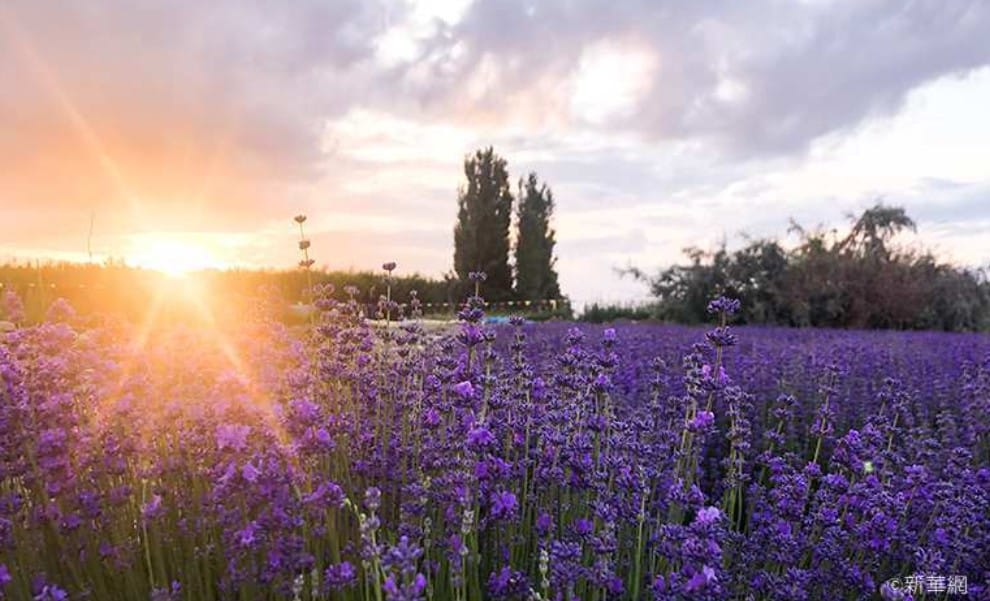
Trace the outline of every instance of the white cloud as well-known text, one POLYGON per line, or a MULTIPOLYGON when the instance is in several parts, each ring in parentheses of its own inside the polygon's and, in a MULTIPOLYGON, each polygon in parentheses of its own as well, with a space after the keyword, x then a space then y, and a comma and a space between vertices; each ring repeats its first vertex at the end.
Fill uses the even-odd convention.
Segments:
POLYGON ((657 67, 657 58, 648 48, 629 40, 607 40, 591 45, 583 50, 573 78, 571 97, 571 107, 579 119, 598 126, 610 120, 628 117, 634 113, 649 91, 649 84, 657 67))

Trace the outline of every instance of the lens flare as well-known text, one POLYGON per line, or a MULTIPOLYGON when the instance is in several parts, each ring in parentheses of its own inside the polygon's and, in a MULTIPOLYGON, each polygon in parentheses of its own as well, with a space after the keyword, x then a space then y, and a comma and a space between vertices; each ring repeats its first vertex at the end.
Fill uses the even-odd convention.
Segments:
POLYGON ((192 272, 206 269, 223 267, 222 263, 207 246, 187 237, 155 234, 148 234, 140 237, 135 243, 135 247, 128 260, 136 266, 157 271, 174 278, 181 278, 192 272))

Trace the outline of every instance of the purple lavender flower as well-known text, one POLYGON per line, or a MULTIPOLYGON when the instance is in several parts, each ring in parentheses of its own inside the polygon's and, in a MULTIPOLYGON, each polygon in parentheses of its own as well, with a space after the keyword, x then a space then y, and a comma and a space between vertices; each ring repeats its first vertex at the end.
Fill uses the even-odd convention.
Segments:
POLYGON ((709 302, 707 306, 707 312, 714 315, 717 314, 734 315, 741 309, 741 302, 737 299, 732 299, 722 296, 721 296, 709 302))
POLYGON ((258 532, 258 526, 256 522, 252 521, 236 533, 235 537, 238 544, 243 547, 252 547, 256 541, 256 537, 258 532))
POLYGON ((76 311, 66 299, 60 297, 53 302, 49 307, 45 316, 46 321, 50 323, 72 323, 76 318, 76 311))
POLYGON ((151 499, 142 506, 142 516, 145 521, 152 521, 163 515, 164 511, 163 504, 163 500, 162 496, 158 494, 154 494, 151 499))
POLYGON ((67 591, 56 585, 47 582, 42 574, 34 578, 32 582, 32 601, 67 601, 69 598, 67 591))
POLYGON ((731 382, 723 366, 719 366, 717 370, 713 370, 711 365, 706 364, 701 367, 701 374, 704 381, 714 388, 724 388, 731 382))
POLYGON ((696 524, 702 526, 708 526, 717 522, 722 517, 722 513, 718 508, 711 506, 699 510, 696 516, 695 521, 696 524))
POLYGON ((496 519, 510 520, 515 518, 518 507, 518 502, 515 494, 510 491, 503 491, 499 492, 493 492, 491 501, 492 505, 492 517, 496 519))
POLYGON ((693 574, 685 585, 684 590, 689 593, 698 591, 709 586, 717 581, 714 569, 704 564, 701 569, 693 574))
POLYGON ((315 490, 303 499, 304 503, 310 504, 325 508, 339 508, 343 506, 346 498, 343 490, 338 484, 328 481, 320 483, 315 490))
POLYGON ((664 598, 668 590, 667 586, 667 582, 663 574, 657 574, 651 584, 651 589, 657 599, 664 598))
POLYGON ((529 584, 525 574, 508 566, 504 566, 497 572, 492 572, 488 580, 487 591, 488 595, 494 599, 514 599, 525 598, 529 590, 529 584))
POLYGON ((364 500, 365 507, 370 511, 375 512, 381 505, 381 492, 379 488, 373 486, 366 489, 364 500))
POLYGON ((13 289, 8 289, 3 293, 2 303, 0 303, 0 314, 3 318, 16 324, 24 320, 24 306, 19 295, 13 289))
POLYGON ((693 431, 702 431, 707 429, 713 425, 715 417, 712 411, 703 410, 698 412, 689 424, 689 429, 693 431))
POLYGON ((318 427, 313 432, 313 438, 319 445, 327 449, 333 448, 333 439, 329 431, 323 427, 318 427))
POLYGON ((554 527, 554 521, 552 517, 549 513, 540 513, 536 520, 536 528, 538 533, 542 536, 547 536, 554 527))
POLYGON ((331 565, 324 571, 324 580, 328 591, 338 591, 352 586, 356 583, 357 577, 357 571, 350 562, 344 561, 340 563, 331 565))
POLYGON ((261 473, 252 463, 248 462, 243 467, 241 471, 243 479, 248 482, 252 483, 256 482, 261 473))
POLYGON ((592 532, 594 527, 593 523, 589 520, 585 518, 580 518, 575 522, 574 529, 578 536, 583 537, 587 536, 592 532))
POLYGON ((610 379, 607 375, 603 374, 598 374, 593 382, 593 386, 596 391, 601 392, 606 392, 612 388, 612 383, 610 379))
POLYGON ((497 443, 496 439, 489 429, 482 425, 479 425, 472 428, 467 435, 467 445, 471 450, 482 451, 493 448, 497 443))
POLYGON ((454 392, 458 395, 463 399, 470 399, 474 397, 475 391, 473 386, 470 381, 463 381, 456 384, 453 388, 454 392))
POLYGON ((424 411, 422 419, 424 425, 430 428, 438 426, 441 421, 441 417, 439 411, 432 406, 424 411))
POLYGON ((419 601, 423 599, 423 593, 427 585, 427 581, 424 575, 417 573, 411 582, 405 583, 400 583, 399 579, 394 575, 389 575, 384 582, 383 588, 389 601, 419 601))
POLYGON ((736 346, 738 339, 728 326, 722 327, 721 326, 713 329, 705 334, 706 340, 714 347, 727 347, 736 346))
POLYGON ((247 438, 251 431, 251 426, 236 424, 222 424, 216 427, 216 441, 218 448, 222 450, 228 448, 236 452, 242 451, 246 448, 247 438))

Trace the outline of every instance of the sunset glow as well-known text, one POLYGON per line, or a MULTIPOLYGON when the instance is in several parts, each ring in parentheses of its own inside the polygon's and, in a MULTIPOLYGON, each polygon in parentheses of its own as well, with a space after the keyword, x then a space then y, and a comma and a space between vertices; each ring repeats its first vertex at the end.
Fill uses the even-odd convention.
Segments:
POLYGON ((934 19, 920 6, 888 15, 884 6, 860 2, 840 11, 830 3, 797 3, 782 11, 765 1, 745 10, 671 10, 650 3, 604 13, 580 2, 525 3, 497 9, 482 1, 287 4, 272 13, 259 7, 185 3, 160 12, 98 3, 90 7, 15 0, 0 7, 0 121, 0 256, 43 260, 88 256, 82 245, 90 215, 96 215, 91 256, 119 258, 173 274, 208 266, 292 267, 296 262, 293 232, 283 230, 284 215, 302 211, 311 216, 310 236, 325 243, 316 264, 343 269, 373 269, 384 256, 406 256, 408 269, 436 276, 449 270, 454 204, 465 154, 490 143, 508 158, 514 177, 536 170, 555 186, 561 282, 575 301, 643 299, 644 287, 616 274, 616 267, 671 265, 685 246, 744 245, 743 233, 759 236, 783 231, 790 220, 832 224, 882 198, 924 220, 918 238, 955 263, 981 267, 990 261, 980 229, 990 223, 990 179, 978 158, 987 154, 990 128, 982 108, 990 103, 990 68, 985 51, 987 8, 967 3, 934 19), (178 239, 132 244, 148 228, 176 233, 178 239), (237 249, 183 235, 238 235, 237 249), (891 18, 883 36, 862 25, 891 18), (409 226, 397 232, 374 225, 384 220, 409 226))
POLYGON ((135 266, 155 270, 173 277, 183 277, 191 272, 211 268, 222 268, 226 265, 219 261, 213 251, 205 245, 192 240, 187 236, 167 234, 147 234, 139 237, 134 243, 134 247, 128 257, 128 262, 135 266))

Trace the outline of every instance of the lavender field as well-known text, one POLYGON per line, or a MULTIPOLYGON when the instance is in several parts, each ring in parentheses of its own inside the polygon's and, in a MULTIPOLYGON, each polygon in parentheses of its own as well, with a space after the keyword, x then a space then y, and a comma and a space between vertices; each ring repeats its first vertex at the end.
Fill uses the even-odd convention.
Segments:
POLYGON ((453 329, 427 332, 414 320, 376 325, 358 316, 358 304, 331 300, 322 289, 321 312, 306 328, 288 328, 259 312, 233 326, 84 324, 66 304, 57 303, 44 324, 13 329, 0 345, 0 597, 13 600, 412 599, 746 599, 987 598, 990 578, 990 337, 983 335, 727 327, 738 304, 722 298, 710 304, 713 329, 653 325, 575 326, 569 323, 485 325, 482 299, 472 297, 453 329))

